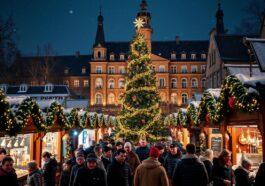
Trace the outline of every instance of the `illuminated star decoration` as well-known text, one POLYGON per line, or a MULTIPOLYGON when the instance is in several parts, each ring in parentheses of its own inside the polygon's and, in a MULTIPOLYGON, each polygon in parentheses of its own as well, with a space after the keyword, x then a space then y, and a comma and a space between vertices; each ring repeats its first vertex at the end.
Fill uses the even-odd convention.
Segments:
POLYGON ((133 23, 135 24, 135 26, 137 29, 138 30, 143 27, 145 22, 144 21, 143 19, 139 18, 137 20, 137 17, 133 23))

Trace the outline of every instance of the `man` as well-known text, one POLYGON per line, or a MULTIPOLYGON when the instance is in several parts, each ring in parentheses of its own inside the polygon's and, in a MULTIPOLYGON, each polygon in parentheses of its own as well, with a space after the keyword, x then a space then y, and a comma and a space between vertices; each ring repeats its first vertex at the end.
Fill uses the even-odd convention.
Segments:
POLYGON ((53 158, 51 158, 51 154, 48 152, 43 152, 42 156, 44 163, 45 161, 43 168, 43 172, 44 186, 55 186, 56 178, 55 180, 56 175, 57 161, 53 158))
POLYGON ((106 175, 104 171, 105 170, 103 170, 97 166, 97 156, 96 158, 95 154, 92 153, 90 154, 89 154, 86 160, 86 165, 82 167, 79 169, 78 170, 76 174, 73 185, 76 186, 107 186, 106 175))
POLYGON ((112 153, 112 149, 110 147, 106 146, 105 146, 103 150, 104 151, 103 154, 102 158, 101 158, 104 165, 105 170, 107 170, 109 165, 110 165, 111 161, 112 153))
POLYGON ((198 158, 195 154, 195 145, 193 144, 187 144, 186 149, 186 153, 181 160, 177 165, 173 176, 173 186, 207 186, 208 182, 208 177, 206 169, 204 165, 198 158))
POLYGON ((73 166, 71 172, 69 185, 72 186, 73 186, 74 179, 79 168, 83 167, 85 162, 85 160, 84 155, 80 153, 80 154, 77 155, 76 160, 76 165, 73 166))
POLYGON ((35 160, 28 162, 27 165, 28 171, 29 173, 27 179, 27 186, 39 186, 43 185, 43 180, 40 170, 38 168, 37 164, 35 160))
POLYGON ((140 139, 139 144, 140 142, 140 147, 137 148, 136 151, 135 151, 139 158, 141 162, 149 157, 149 152, 150 150, 148 146, 147 145, 147 141, 144 139, 140 139))
POLYGON ((9 156, 5 156, 2 161, 2 166, 0 168, 0 185, 3 186, 17 186, 19 185, 17 180, 17 176, 13 167, 13 159, 9 156))
POLYGON ((0 167, 2 163, 3 158, 7 155, 5 154, 7 154, 5 149, 4 148, 0 148, 0 167))
POLYGON ((126 157, 126 153, 125 150, 121 149, 119 149, 116 153, 114 161, 111 163, 108 169, 107 179, 108 185, 109 186, 132 186, 131 176, 131 172, 129 166, 125 161, 126 157))
POLYGON ((94 149, 94 152, 97 158, 97 166, 102 169, 106 172, 106 170, 104 166, 104 164, 102 160, 103 152, 102 151, 102 147, 100 145, 96 145, 94 149))
POLYGON ((152 147, 149 154, 149 158, 143 161, 142 164, 138 166, 135 173, 134 182, 134 186, 169 186, 169 184, 166 172, 164 168, 158 160, 158 158, 160 154, 160 152, 157 147, 152 147))

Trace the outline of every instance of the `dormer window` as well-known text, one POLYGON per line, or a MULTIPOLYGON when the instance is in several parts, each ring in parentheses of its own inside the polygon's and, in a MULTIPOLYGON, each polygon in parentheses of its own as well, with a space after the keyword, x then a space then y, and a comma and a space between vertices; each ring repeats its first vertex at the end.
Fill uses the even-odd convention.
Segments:
POLYGON ((0 90, 2 90, 5 94, 7 90, 7 85, 5 84, 1 84, 0 86, 0 90))
POLYGON ((84 74, 86 74, 86 68, 84 67, 82 67, 81 73, 84 74))
POLYGON ((191 54, 191 59, 194 60, 196 59, 196 54, 191 54))
POLYGON ((110 61, 114 61, 114 57, 115 58, 114 54, 110 54, 110 61))
POLYGON ((27 92, 28 86, 25 84, 21 84, 19 88, 19 92, 27 92))
POLYGON ((176 60, 176 53, 171 53, 171 60, 176 60))
POLYGON ((124 61, 125 59, 125 55, 124 54, 120 54, 120 61, 124 61))
POLYGON ((69 68, 65 68, 64 70, 64 74, 69 74, 69 68))
POLYGON ((186 53, 182 53, 181 55, 181 59, 184 60, 186 59, 186 53))
POLYGON ((201 59, 206 59, 206 54, 201 54, 201 59))
POLYGON ((51 84, 47 84, 46 86, 45 84, 45 88, 44 92, 52 92, 53 90, 53 85, 51 84))

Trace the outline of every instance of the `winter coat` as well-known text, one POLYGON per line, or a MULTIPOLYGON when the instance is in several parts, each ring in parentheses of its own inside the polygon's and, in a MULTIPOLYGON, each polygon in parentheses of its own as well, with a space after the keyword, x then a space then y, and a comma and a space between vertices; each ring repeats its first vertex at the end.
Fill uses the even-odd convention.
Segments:
POLYGON ((43 186, 43 177, 41 172, 38 168, 37 170, 33 171, 30 173, 29 174, 27 178, 27 186, 43 186))
POLYGON ((6 172, 4 169, 0 168, 0 185, 3 186, 17 186, 19 185, 17 179, 17 174, 16 174, 14 169, 10 172, 6 172))
POLYGON ((212 177, 213 175, 213 186, 225 186, 224 181, 225 179, 231 181, 232 185, 234 182, 234 180, 232 168, 231 166, 227 166, 223 165, 222 164, 218 159, 214 159, 213 164, 212 177))
POLYGON ((207 186, 208 182, 208 177, 206 169, 204 165, 198 158, 196 155, 189 154, 185 154, 187 155, 184 155, 180 162, 177 164, 173 177, 173 186, 207 186))
POLYGON ((256 175, 255 182, 255 186, 264 186, 265 184, 265 163, 261 163, 263 164, 260 164, 258 171, 256 175))
POLYGON ((149 157, 149 154, 150 148, 147 146, 143 147, 138 147, 135 151, 135 152, 138 156, 141 162, 149 157))
POLYGON ((208 176, 209 180, 209 182, 212 182, 212 178, 213 180, 212 176, 212 172, 213 164, 211 160, 204 158, 205 159, 201 159, 204 164, 207 171, 208 176))
POLYGON ((73 183, 73 186, 107 186, 106 174, 105 173, 101 168, 97 167, 95 169, 91 170, 84 166, 78 169, 73 183))
POLYGON ((176 166, 180 161, 181 156, 180 158, 179 154, 172 155, 170 152, 167 157, 166 156, 164 166, 167 173, 169 179, 172 180, 173 176, 174 170, 176 166))
POLYGON ((109 165, 110 165, 111 161, 111 158, 109 158, 109 159, 103 156, 102 157, 101 159, 104 165, 105 170, 107 170, 109 165))
POLYGON ((149 158, 145 160, 144 160, 141 165, 138 166, 135 172, 134 182, 134 186, 169 186, 169 184, 166 172, 164 168, 158 160, 154 158, 149 158))
POLYGON ((44 186, 55 186, 56 180, 55 182, 56 173, 57 163, 56 159, 52 158, 51 158, 44 164, 43 169, 43 174, 44 186))
POLYGON ((60 186, 69 186, 70 180, 71 171, 69 170, 63 170, 61 173, 60 182, 60 186))
POLYGON ((132 186, 131 171, 129 167, 128 163, 124 162, 125 163, 119 163, 115 158, 114 160, 110 165, 108 169, 107 178, 108 186, 132 186))
POLYGON ((138 156, 135 152, 131 151, 127 154, 127 158, 126 160, 130 167, 131 171, 131 175, 134 175, 136 169, 140 164, 141 163, 138 156))
POLYGON ((239 186, 252 186, 254 183, 254 177, 249 178, 251 177, 249 177, 249 172, 247 170, 240 166, 240 167, 237 168, 234 173, 235 177, 235 182, 236 184, 234 185, 239 186))
POLYGON ((74 179, 79 168, 84 167, 84 164, 80 165, 77 164, 72 167, 70 177, 69 186, 73 186, 74 179))

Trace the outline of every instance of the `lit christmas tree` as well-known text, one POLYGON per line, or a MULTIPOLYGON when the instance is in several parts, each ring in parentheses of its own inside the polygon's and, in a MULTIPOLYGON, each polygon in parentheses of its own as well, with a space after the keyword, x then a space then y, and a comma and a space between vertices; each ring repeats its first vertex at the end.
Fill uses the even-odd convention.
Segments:
POLYGON ((144 22, 139 18, 134 22, 137 29, 135 36, 132 42, 131 41, 127 78, 125 86, 125 92, 121 99, 122 106, 122 110, 120 114, 117 118, 117 125, 115 130, 116 134, 116 138, 122 137, 131 140, 135 141, 141 138, 145 138, 149 140, 155 140, 160 139, 164 130, 161 120, 160 98, 157 91, 156 84, 156 78, 154 73, 152 73, 152 65, 150 55, 144 36, 139 30, 143 26, 144 22))

